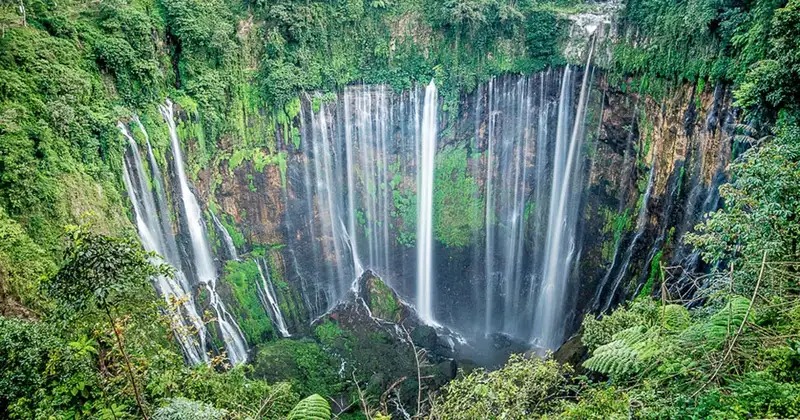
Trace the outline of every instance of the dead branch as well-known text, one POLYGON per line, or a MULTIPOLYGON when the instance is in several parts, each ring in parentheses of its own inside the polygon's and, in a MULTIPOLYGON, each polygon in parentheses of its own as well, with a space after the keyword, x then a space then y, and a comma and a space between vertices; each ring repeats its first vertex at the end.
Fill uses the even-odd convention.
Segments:
POLYGON ((706 382, 692 395, 692 399, 696 396, 710 383, 714 380, 732 351, 740 334, 741 334, 753 307, 763 276, 766 264, 767 252, 765 249, 762 259, 761 267, 758 279, 751 299, 748 308, 742 321, 736 333, 733 337, 729 346, 721 361, 720 361, 712 375, 707 382, 706 382))

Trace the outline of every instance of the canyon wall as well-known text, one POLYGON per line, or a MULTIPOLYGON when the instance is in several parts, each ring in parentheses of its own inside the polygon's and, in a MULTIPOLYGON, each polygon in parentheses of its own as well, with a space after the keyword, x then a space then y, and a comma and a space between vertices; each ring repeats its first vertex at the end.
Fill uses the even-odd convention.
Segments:
MULTIPOLYGON (((554 68, 531 76, 501 76, 462 96, 456 109, 438 107, 433 204, 432 319, 476 341, 499 334, 543 348, 556 348, 577 328, 585 312, 605 312, 629 296, 660 290, 662 269, 683 262, 686 268, 703 270, 699 257, 682 243, 682 236, 719 204, 717 188, 724 179, 732 148, 728 127, 733 123, 729 92, 722 85, 711 90, 687 86, 670 93, 662 101, 626 92, 609 82, 599 69, 554 68), (554 272, 559 274, 560 302, 553 302, 543 287, 554 272), (548 339, 537 324, 544 307, 550 308, 548 339), (551 259, 554 229, 564 237, 551 259), (567 166, 570 145, 576 149, 572 163, 567 166), (545 269, 549 258, 555 265, 545 269)), ((291 335, 308 331, 310 323, 346 297, 361 270, 374 270, 410 304, 418 302, 417 196, 425 87, 397 93, 384 86, 354 85, 334 96, 307 94, 282 116, 249 113, 244 120, 245 130, 267 131, 275 143, 254 136, 247 145, 218 142, 216 158, 199 167, 193 183, 199 199, 222 223, 206 222, 222 277, 218 290, 241 324, 275 323, 275 309, 252 307, 266 287, 257 273, 267 271, 283 325, 291 335), (227 244, 233 242, 239 261, 234 260, 227 244)), ((201 141, 191 128, 198 116, 179 110, 183 146, 191 155, 201 141)), ((671 293, 686 293, 695 286, 680 270, 667 269, 665 279, 671 293)), ((278 336, 277 327, 243 327, 249 344, 278 336)), ((177 226, 178 237, 187 235, 177 226)))

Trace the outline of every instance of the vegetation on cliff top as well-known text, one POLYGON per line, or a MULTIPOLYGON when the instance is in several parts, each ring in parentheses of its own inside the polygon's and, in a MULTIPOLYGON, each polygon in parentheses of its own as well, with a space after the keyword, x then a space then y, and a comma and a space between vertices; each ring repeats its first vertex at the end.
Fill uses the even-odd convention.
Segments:
POLYGON ((624 31, 614 50, 614 64, 612 73, 622 77, 634 75, 633 79, 621 79, 641 91, 663 95, 672 87, 685 82, 703 84, 708 81, 712 84, 719 82, 733 84, 737 87, 736 97, 738 106, 749 111, 755 122, 772 123, 780 110, 795 110, 798 96, 798 58, 795 42, 797 38, 800 3, 795 0, 708 0, 686 1, 656 0, 628 0, 620 16, 624 31))

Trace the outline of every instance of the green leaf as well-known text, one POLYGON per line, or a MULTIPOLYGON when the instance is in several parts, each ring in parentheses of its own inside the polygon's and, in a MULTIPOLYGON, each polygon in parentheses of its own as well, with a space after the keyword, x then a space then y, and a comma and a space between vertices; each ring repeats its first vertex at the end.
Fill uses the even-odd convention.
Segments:
POLYGON ((324 398, 317 394, 313 394, 298 403, 291 411, 288 416, 288 420, 330 420, 331 416, 330 404, 324 398))

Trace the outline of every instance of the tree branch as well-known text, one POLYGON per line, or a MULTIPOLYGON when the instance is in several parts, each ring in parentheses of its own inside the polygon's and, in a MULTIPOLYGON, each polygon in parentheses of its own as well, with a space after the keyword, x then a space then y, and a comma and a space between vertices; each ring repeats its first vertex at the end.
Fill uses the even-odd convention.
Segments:
POLYGON ((692 396, 693 399, 696 396, 709 384, 715 379, 728 357, 729 357, 738 338, 741 334, 749 316, 755 301, 763 277, 767 255, 767 251, 765 250, 763 254, 759 276, 751 299, 748 308, 742 321, 736 333, 733 337, 723 357, 717 366, 710 379, 701 386, 692 396))
POLYGON ((126 366, 130 382, 134 390, 136 401, 143 418, 148 420, 149 418, 144 407, 144 403, 135 380, 132 367, 127 353, 124 348, 121 336, 117 329, 113 318, 110 311, 109 307, 106 303, 104 307, 106 314, 116 337, 118 346, 123 356, 126 366))

